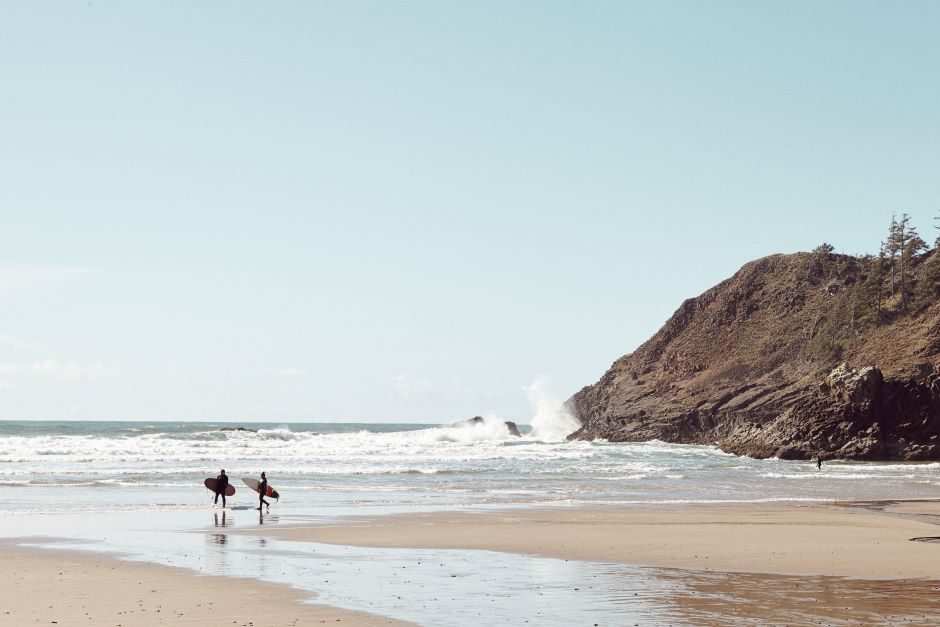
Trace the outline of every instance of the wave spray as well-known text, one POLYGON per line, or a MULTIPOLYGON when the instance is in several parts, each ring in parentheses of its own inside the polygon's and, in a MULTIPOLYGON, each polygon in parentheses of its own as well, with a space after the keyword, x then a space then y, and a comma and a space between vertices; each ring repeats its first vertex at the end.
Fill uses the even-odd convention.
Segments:
POLYGON ((545 441, 562 441, 571 433, 580 428, 580 423, 571 413, 562 400, 557 397, 551 389, 551 381, 546 375, 538 375, 531 385, 524 387, 535 414, 531 420, 532 432, 533 437, 545 441))

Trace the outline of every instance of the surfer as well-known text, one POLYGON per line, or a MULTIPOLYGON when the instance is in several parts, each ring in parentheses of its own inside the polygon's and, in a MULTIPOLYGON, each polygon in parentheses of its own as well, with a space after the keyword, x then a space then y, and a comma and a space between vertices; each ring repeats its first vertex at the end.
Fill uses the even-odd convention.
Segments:
POLYGON ((226 506, 226 497, 225 493, 229 483, 229 481, 224 469, 221 469, 220 475, 216 479, 216 487, 214 504, 217 504, 219 496, 221 495, 224 509, 226 506))
POLYGON ((261 481, 258 488, 259 496, 259 504, 258 511, 262 511, 262 505, 267 507, 268 511, 270 505, 264 498, 267 492, 268 487, 268 483, 266 477, 265 472, 261 472, 261 481))

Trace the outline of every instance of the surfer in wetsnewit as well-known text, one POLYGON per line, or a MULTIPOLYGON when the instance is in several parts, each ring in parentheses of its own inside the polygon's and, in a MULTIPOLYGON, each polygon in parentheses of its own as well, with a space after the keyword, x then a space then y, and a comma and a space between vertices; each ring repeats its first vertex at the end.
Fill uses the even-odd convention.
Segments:
POLYGON ((265 472, 261 472, 261 480, 259 484, 258 490, 259 494, 259 506, 256 510, 261 511, 263 506, 267 507, 267 511, 269 511, 270 504, 264 498, 267 492, 268 484, 265 472))
POLYGON ((229 481, 224 469, 221 469, 220 475, 216 479, 216 484, 214 504, 218 503, 219 496, 221 495, 223 503, 223 510, 226 506, 226 490, 229 484, 229 481))

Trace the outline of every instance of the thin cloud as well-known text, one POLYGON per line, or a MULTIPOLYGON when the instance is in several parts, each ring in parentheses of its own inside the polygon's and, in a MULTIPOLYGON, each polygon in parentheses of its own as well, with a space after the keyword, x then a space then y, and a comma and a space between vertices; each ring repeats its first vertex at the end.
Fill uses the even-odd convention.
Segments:
POLYGON ((66 362, 55 359, 50 359, 44 361, 25 364, 0 364, 0 375, 13 376, 44 376, 68 380, 79 379, 100 379, 119 375, 119 370, 99 364, 93 364, 87 365, 72 361, 66 362))
POLYGON ((429 393, 433 386, 429 380, 412 377, 405 374, 402 374, 391 378, 388 382, 402 398, 411 399, 425 396, 429 393))
POLYGON ((277 373, 283 376, 300 376, 306 373, 303 369, 292 367, 285 367, 277 370, 277 373))
POLYGON ((5 334, 0 334, 0 346, 5 346, 18 349, 21 348, 35 348, 39 346, 38 343, 26 340, 13 336, 5 334))
POLYGON ((482 396, 479 391, 471 387, 466 386, 459 377, 452 377, 443 390, 443 395, 446 401, 457 402, 471 400, 476 400, 482 396))
POLYGON ((0 263, 0 295, 72 280, 86 276, 91 272, 89 268, 82 266, 52 265, 12 263, 0 263))

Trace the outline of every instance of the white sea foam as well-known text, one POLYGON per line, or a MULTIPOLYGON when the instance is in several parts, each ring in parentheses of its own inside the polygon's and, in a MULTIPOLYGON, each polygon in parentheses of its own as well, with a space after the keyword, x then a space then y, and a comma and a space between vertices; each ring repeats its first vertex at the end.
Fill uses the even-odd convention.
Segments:
POLYGON ((484 416, 482 422, 464 422, 445 427, 428 429, 416 432, 417 438, 425 443, 434 442, 445 442, 468 443, 486 441, 505 441, 515 437, 510 432, 504 421, 495 416, 484 416))
POLYGON ((557 420, 560 404, 548 394, 533 395, 536 418, 531 435, 512 437, 501 418, 488 415, 482 422, 396 431, 321 427, 316 430, 283 425, 261 428, 258 432, 197 429, 137 432, 78 434, 71 432, 5 436, 0 454, 0 489, 17 490, 15 499, 29 501, 35 487, 36 500, 67 508, 77 491, 88 490, 74 506, 103 501, 118 507, 130 498, 177 504, 182 488, 202 498, 201 480, 225 467, 231 476, 257 476, 263 469, 283 494, 304 494, 306 499, 331 499, 349 506, 452 504, 460 505, 553 502, 675 502, 774 499, 812 500, 940 497, 940 463, 826 463, 820 473, 810 462, 748 459, 725 454, 710 446, 685 446, 652 441, 644 443, 568 442, 563 439, 572 424, 557 420), (49 497, 50 491, 70 490, 69 495, 49 497))
POLYGON ((552 391, 550 381, 546 376, 540 375, 528 386, 524 388, 530 403, 534 411, 534 415, 531 420, 532 432, 533 437, 547 441, 561 441, 580 427, 579 421, 575 418, 562 400, 552 391))
MULTIPOLYGON (((299 437, 310 437, 309 433, 298 434, 293 433, 287 426, 271 429, 259 429, 256 435, 262 438, 275 439, 285 441, 290 441, 295 440, 299 437)), ((247 432, 232 432, 236 434, 244 434, 247 432)))

